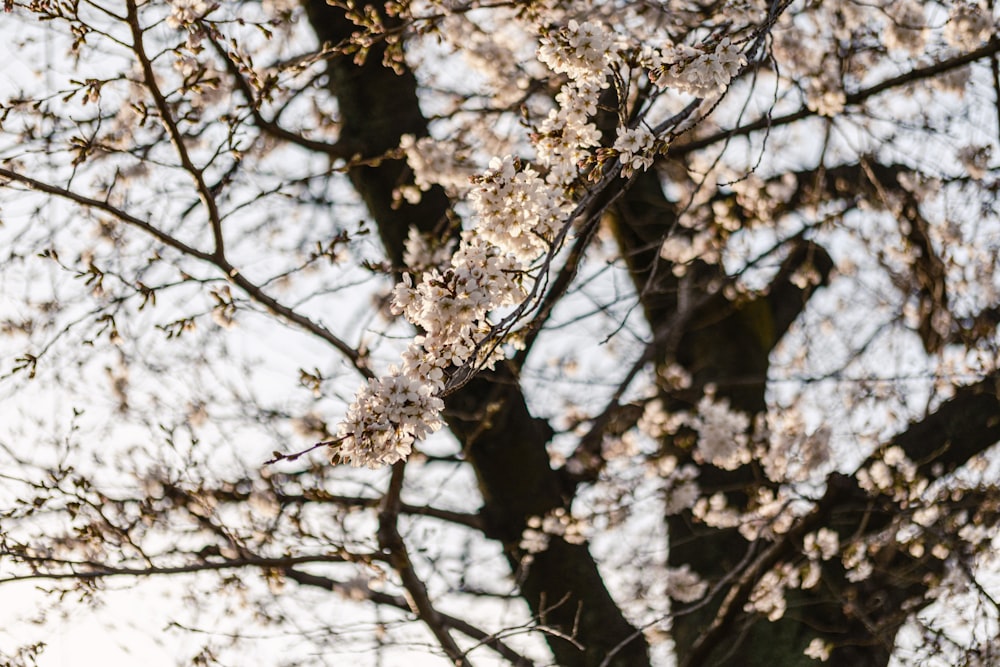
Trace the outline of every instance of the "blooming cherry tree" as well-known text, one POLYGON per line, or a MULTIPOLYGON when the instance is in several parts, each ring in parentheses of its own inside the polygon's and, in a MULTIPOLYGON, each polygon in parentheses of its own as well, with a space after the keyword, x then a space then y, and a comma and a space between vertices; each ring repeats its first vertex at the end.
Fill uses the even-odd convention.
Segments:
MULTIPOLYGON (((599 666, 985 664, 997 662, 996 568, 1000 234, 996 200, 998 18, 991 2, 529 2, 268 0, 262 3, 211 3, 198 0, 8 0, 2 30, 21 64, 0 96, 0 295, 0 459, 0 583, 40 579, 54 591, 39 612, 115 596, 113 581, 183 580, 186 597, 162 608, 182 662, 228 665, 267 655, 299 666, 337 662, 599 666)), ((18 647, 0 643, 3 662, 27 666, 44 654, 43 628, 18 630, 18 647)))

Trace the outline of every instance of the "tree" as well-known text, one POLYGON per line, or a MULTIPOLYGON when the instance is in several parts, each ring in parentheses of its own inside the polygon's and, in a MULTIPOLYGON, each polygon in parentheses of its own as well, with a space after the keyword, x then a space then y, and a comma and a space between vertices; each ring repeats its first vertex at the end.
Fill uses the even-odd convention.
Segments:
MULTIPOLYGON (((890 659, 988 665, 998 649, 991 549, 1000 494, 990 451, 1000 438, 997 179, 990 166, 1000 120, 1000 69, 992 3, 840 2, 282 2, 248 3, 6 0, 4 33, 39 76, 17 75, 3 105, 0 174, 4 216, 4 513, 0 519, 0 579, 47 581, 57 607, 98 599, 111 581, 182 580, 189 593, 176 624, 209 636, 193 663, 246 662, 268 626, 289 664, 331 664, 346 653, 372 664, 422 652, 444 664, 679 665, 887 665, 890 659)), ((27 645, 4 656, 9 664, 31 664, 41 647, 27 645)))

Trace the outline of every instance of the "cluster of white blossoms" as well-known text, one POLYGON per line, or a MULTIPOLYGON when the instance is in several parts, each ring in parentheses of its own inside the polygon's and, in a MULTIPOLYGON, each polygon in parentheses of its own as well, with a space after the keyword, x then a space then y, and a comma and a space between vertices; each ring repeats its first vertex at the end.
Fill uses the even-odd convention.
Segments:
POLYGON ((647 170, 652 164, 655 156, 649 148, 656 143, 656 138, 649 129, 642 125, 632 128, 620 127, 616 141, 613 147, 618 152, 622 167, 622 175, 627 177, 637 170, 647 170))
POLYGON ((557 108, 550 110, 548 116, 542 122, 534 139, 534 146, 539 164, 548 169, 546 181, 550 183, 570 183, 578 176, 578 163, 590 154, 591 150, 600 145, 601 133, 590 119, 597 113, 597 102, 603 85, 590 78, 566 83, 556 96, 557 108))
POLYGON ((564 29, 549 31, 543 34, 537 56, 539 61, 547 65, 555 73, 565 74, 574 81, 594 80, 602 87, 606 87, 607 68, 615 63, 619 50, 619 41, 616 35, 606 27, 596 22, 590 21, 581 24, 575 20, 571 20, 564 29))
POLYGON ((828 528, 824 527, 815 532, 809 533, 803 538, 803 552, 812 560, 828 560, 834 557, 839 551, 839 537, 836 532, 828 528))
POLYGON ((701 490, 696 480, 699 474, 698 468, 690 463, 678 467, 676 458, 671 456, 661 460, 660 468, 663 472, 664 492, 664 507, 666 516, 676 515, 695 506, 701 496, 701 490))
MULTIPOLYGON (((505 354, 501 345, 511 323, 494 321, 498 312, 511 312, 529 299, 542 256, 554 251, 576 205, 572 193, 581 176, 581 165, 600 148, 601 134, 593 122, 601 94, 609 85, 611 71, 623 69, 625 48, 622 37, 598 21, 570 21, 561 29, 540 28, 538 60, 568 80, 556 96, 555 105, 530 137, 536 153, 534 165, 513 156, 493 157, 485 173, 470 179, 464 162, 430 138, 403 137, 400 147, 413 171, 415 185, 400 194, 411 202, 436 183, 454 194, 466 194, 473 209, 473 225, 462 233, 457 249, 447 259, 446 245, 433 249, 426 239, 411 237, 407 245, 408 272, 394 289, 391 308, 420 330, 402 356, 402 365, 391 367, 386 377, 369 381, 356 395, 339 430, 338 458, 357 466, 379 467, 406 458, 415 442, 441 426, 442 395, 454 370, 491 368, 505 354)), ((653 50, 643 58, 645 67, 659 67, 657 83, 687 93, 722 92, 747 61, 738 48, 727 39, 721 39, 711 52, 671 46, 668 58, 653 50)), ((717 466, 734 467, 743 463, 743 445, 734 449, 722 441, 728 434, 744 445, 746 426, 721 418, 728 407, 708 400, 701 411, 714 411, 710 418, 694 417, 691 426, 702 433, 701 457, 717 466)), ((664 142, 641 122, 636 127, 619 129, 612 152, 620 159, 623 177, 650 167, 664 142)), ((202 8, 197 0, 179 0, 175 5, 181 24, 202 8)))
POLYGON ((788 531, 792 526, 796 518, 808 509, 809 504, 798 500, 794 493, 785 487, 778 488, 777 492, 767 487, 759 487, 751 502, 751 509, 743 511, 729 505, 725 494, 717 492, 708 498, 701 497, 693 504, 692 513, 695 519, 713 528, 729 528, 736 527, 746 540, 752 542, 759 539, 771 540, 788 531))
POLYGON ((403 263, 413 275, 420 276, 426 271, 445 265, 449 262, 457 244, 454 238, 441 239, 437 236, 421 233, 416 227, 411 227, 404 246, 403 263))
POLYGON ((565 29, 544 31, 540 39, 538 59, 556 73, 565 74, 569 79, 556 96, 556 108, 551 110, 540 125, 533 141, 539 164, 548 170, 546 182, 569 184, 578 177, 578 163, 600 145, 601 133, 591 119, 597 114, 599 95, 609 86, 608 77, 609 69, 615 67, 620 57, 619 40, 615 34, 599 23, 570 21, 565 29))
POLYGON ((722 469, 733 470, 750 462, 752 454, 749 444, 748 430, 750 425, 750 418, 744 413, 731 409, 728 399, 722 398, 717 400, 711 388, 707 388, 705 394, 697 406, 697 413, 690 421, 690 426, 697 431, 699 435, 696 453, 700 459, 722 469))
POLYGON ((881 494, 887 495, 900 502, 918 499, 928 486, 927 478, 918 478, 917 466, 906 456, 904 451, 898 446, 890 446, 881 452, 881 457, 876 459, 868 466, 859 470, 856 475, 859 486, 872 495, 881 494))
POLYGON ((840 547, 838 534, 833 530, 826 528, 822 528, 818 531, 804 536, 802 551, 807 558, 807 562, 802 569, 801 580, 801 588, 810 589, 818 584, 822 576, 822 568, 819 562, 829 560, 836 556, 840 547))
POLYGON ((204 0, 170 0, 171 12, 166 21, 167 25, 173 29, 182 29, 193 24, 207 13, 210 7, 209 3, 204 0))
POLYGON ((502 158, 494 158, 486 175, 479 179, 479 185, 470 195, 480 223, 475 234, 485 242, 505 251, 526 266, 548 249, 555 235, 560 229, 565 219, 572 211, 572 203, 562 195, 562 189, 542 179, 530 165, 525 165, 509 156, 502 158))
POLYGON ((752 591, 748 601, 744 606, 744 611, 764 614, 772 622, 779 620, 783 617, 787 607, 787 602, 784 592, 786 588, 798 588, 800 583, 798 570, 788 563, 765 573, 759 580, 752 591))
POLYGON ((519 548, 530 554, 540 553, 548 549, 550 538, 556 535, 571 544, 583 544, 587 539, 586 532, 587 524, 575 518, 563 508, 556 508, 542 517, 535 516, 528 519, 526 528, 523 532, 519 548))
POLYGON ((650 73, 659 88, 670 88, 699 97, 706 97, 724 92, 732 80, 748 62, 741 49, 728 38, 722 38, 711 52, 684 45, 678 45, 665 51, 659 56, 660 64, 650 73))
POLYGON ((821 576, 819 561, 829 560, 835 556, 839 548, 839 540, 836 532, 822 527, 819 531, 806 535, 803 541, 803 551, 807 558, 804 568, 792 563, 784 563, 765 573, 757 583, 744 607, 745 611, 765 614, 771 622, 782 618, 787 608, 786 589, 811 589, 819 584, 821 576))
POLYGON ((408 164, 412 170, 415 189, 405 189, 402 194, 412 205, 420 201, 420 192, 426 192, 434 185, 440 185, 449 193, 465 191, 473 173, 468 165, 464 151, 456 150, 452 143, 439 142, 429 137, 416 138, 412 135, 402 135, 399 148, 405 153, 408 164))
POLYGON ((827 427, 817 429, 810 434, 801 412, 792 408, 779 411, 769 411, 758 430, 767 441, 767 446, 761 446, 756 453, 768 478, 774 482, 803 481, 825 467, 831 456, 830 445, 831 430, 827 427))
MULTIPOLYGON (((504 355, 500 345, 486 343, 495 326, 490 313, 519 304, 528 296, 529 268, 549 248, 552 238, 571 212, 571 204, 561 195, 563 189, 546 183, 533 168, 512 157, 494 158, 487 173, 477 179, 470 197, 479 225, 462 233, 458 248, 445 266, 422 271, 417 282, 407 273, 394 289, 391 308, 421 330, 404 353, 402 368, 391 368, 388 377, 371 381, 358 392, 339 430, 339 458, 356 466, 380 467, 408 456, 414 441, 441 427, 442 394, 451 369, 468 365, 489 369, 504 355)), ((411 238, 408 250, 415 251, 420 244, 411 238)))
POLYGON ((393 368, 389 375, 371 380, 359 393, 340 426, 341 442, 338 455, 341 459, 356 465, 375 467, 392 464, 408 456, 415 439, 424 437, 442 426, 439 416, 444 407, 442 400, 435 395, 433 385, 424 383, 393 368))
POLYGON ((994 26, 991 15, 978 2, 955 2, 951 10, 949 20, 945 27, 944 36, 947 42, 952 46, 963 49, 980 44, 983 40, 988 39, 994 26))

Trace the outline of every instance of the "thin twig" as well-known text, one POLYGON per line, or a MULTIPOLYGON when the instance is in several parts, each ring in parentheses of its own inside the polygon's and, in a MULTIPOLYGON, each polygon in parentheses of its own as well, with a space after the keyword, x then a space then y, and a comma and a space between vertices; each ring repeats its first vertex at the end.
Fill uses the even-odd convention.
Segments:
MULTIPOLYGON (((404 597, 391 595, 380 591, 374 591, 367 587, 361 587, 336 581, 332 579, 299 570, 288 568, 282 572, 290 579, 302 585, 312 586, 338 593, 350 599, 355 599, 359 595, 378 605, 393 607, 407 612, 412 611, 411 605, 404 597)), ((535 663, 530 659, 514 650, 500 639, 496 633, 489 633, 457 617, 438 612, 438 616, 443 624, 479 642, 479 645, 490 648, 509 662, 514 667, 533 667, 535 663)), ((537 628, 531 627, 525 631, 533 631, 537 628)), ((505 634, 514 634, 509 629, 505 634)))
POLYGON ((398 517, 402 507, 401 494, 405 473, 405 461, 399 461, 393 466, 388 489, 383 499, 379 516, 378 539, 383 555, 399 575, 413 612, 422 620, 438 641, 444 651, 457 667, 472 667, 471 663, 449 632, 447 626, 431 602, 425 585, 415 572, 403 539, 398 530, 398 517))
MULTIPOLYGON (((881 93, 899 86, 935 77, 941 74, 993 55, 1000 52, 1000 38, 995 37, 984 46, 966 54, 947 59, 925 67, 912 69, 908 72, 846 95, 845 106, 857 105, 881 93)), ((760 130, 785 125, 817 115, 813 110, 803 107, 796 111, 779 117, 773 118, 768 115, 753 122, 672 147, 671 152, 674 156, 682 156, 736 136, 744 136, 760 130)))
POLYGON ((364 377, 371 378, 375 375, 368 367, 364 356, 321 324, 276 300, 268 294, 258 285, 247 278, 234 266, 216 253, 208 253, 188 245, 151 224, 105 201, 97 200, 77 193, 71 190, 42 182, 4 167, 0 167, 0 176, 22 184, 34 190, 72 201, 84 207, 102 211, 129 225, 139 228, 166 245, 184 254, 219 268, 230 282, 241 289, 251 299, 264 307, 270 312, 296 325, 307 332, 327 342, 347 357, 364 377))
POLYGON ((200 198, 207 211, 215 245, 214 255, 221 260, 225 255, 224 240, 221 227, 221 216, 213 193, 204 178, 203 169, 196 166, 190 156, 181 133, 166 99, 159 87, 152 64, 145 51, 143 43, 144 31, 140 24, 136 0, 127 0, 127 22, 130 28, 133 41, 132 48, 142 69, 144 82, 153 97, 157 111, 185 171, 189 173, 194 181, 200 198))

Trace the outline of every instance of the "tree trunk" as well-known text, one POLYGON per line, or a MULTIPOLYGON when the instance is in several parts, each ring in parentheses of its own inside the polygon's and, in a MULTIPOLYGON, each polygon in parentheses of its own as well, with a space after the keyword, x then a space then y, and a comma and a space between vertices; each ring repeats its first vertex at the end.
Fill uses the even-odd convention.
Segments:
MULTIPOLYGON (((562 478, 550 465, 546 446, 553 433, 547 423, 529 414, 515 370, 507 364, 494 372, 480 375, 447 399, 447 420, 476 472, 484 502, 482 512, 489 536, 502 542, 511 567, 518 574, 521 593, 539 622, 574 640, 570 642, 553 634, 545 634, 560 666, 596 667, 614 652, 607 664, 614 667, 636 667, 649 664, 647 641, 625 618, 609 594, 588 548, 552 537, 547 551, 529 555, 518 546, 529 519, 566 505, 562 478)), ((398 146, 402 134, 425 135, 428 126, 419 108, 414 75, 405 66, 400 74, 382 65, 383 47, 373 46, 362 66, 343 56, 329 60, 330 89, 339 102, 341 139, 362 157, 377 157, 398 146)), ((350 176, 375 221, 388 256, 399 266, 410 224, 427 233, 442 229, 450 205, 441 188, 433 188, 416 207, 393 199, 394 190, 410 180, 402 160, 384 159, 375 165, 351 167, 350 176)), ((357 29, 341 10, 320 0, 311 0, 307 5, 309 18, 321 41, 340 45, 357 29)))

